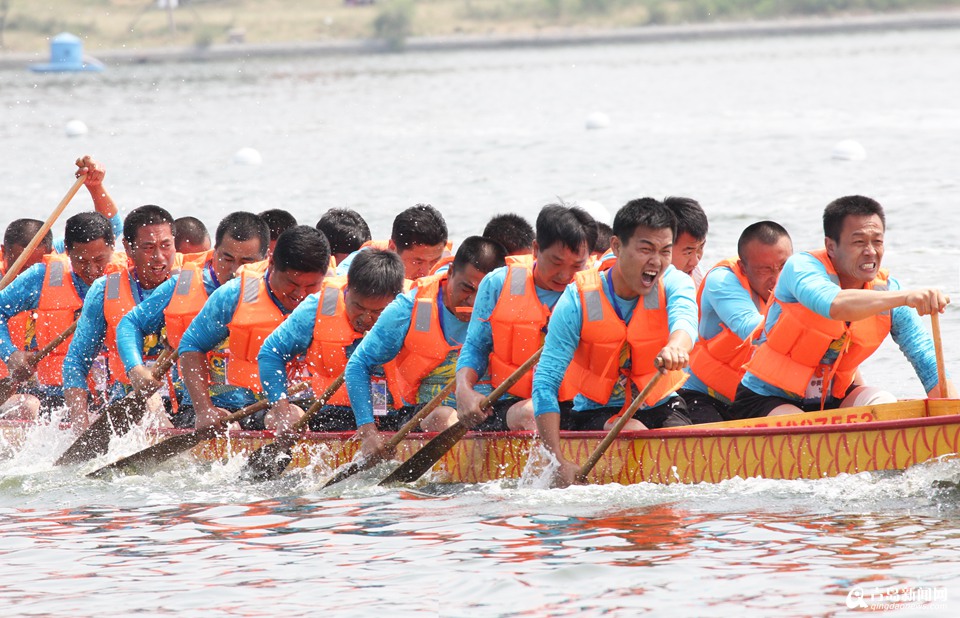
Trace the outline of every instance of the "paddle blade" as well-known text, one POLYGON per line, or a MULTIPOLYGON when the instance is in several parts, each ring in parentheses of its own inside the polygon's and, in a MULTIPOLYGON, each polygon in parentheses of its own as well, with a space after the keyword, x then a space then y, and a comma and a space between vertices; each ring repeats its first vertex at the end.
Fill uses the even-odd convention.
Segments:
POLYGON ((379 486, 386 486, 401 483, 407 483, 415 481, 428 471, 468 432, 468 428, 462 422, 457 422, 436 436, 409 459, 402 464, 387 477, 380 482, 379 486))
POLYGON ((215 438, 218 432, 219 427, 207 427, 202 429, 191 432, 170 437, 152 446, 100 468, 88 474, 88 478, 100 478, 111 472, 122 471, 129 468, 136 470, 155 466, 208 440, 215 438))
POLYGON ((81 463, 107 452, 111 436, 115 434, 121 436, 128 432, 130 428, 142 419, 146 411, 146 397, 136 394, 131 394, 109 405, 100 415, 74 442, 61 456, 54 465, 58 466, 81 463))
POLYGON ((378 459, 374 457, 363 457, 357 461, 354 461, 344 466, 331 477, 321 488, 327 488, 371 467, 377 463, 378 459))
POLYGON ((241 474, 245 478, 252 481, 264 481, 276 479, 285 471, 292 459, 292 449, 296 441, 297 434, 284 434, 277 437, 274 442, 262 446, 249 457, 241 474))

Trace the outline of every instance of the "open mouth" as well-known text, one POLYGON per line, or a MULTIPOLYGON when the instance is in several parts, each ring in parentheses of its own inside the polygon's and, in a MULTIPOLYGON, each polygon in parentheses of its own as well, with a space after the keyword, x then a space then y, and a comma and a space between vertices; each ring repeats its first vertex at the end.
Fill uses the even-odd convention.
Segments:
POLYGON ((644 270, 641 275, 641 283, 645 286, 649 287, 653 285, 656 279, 659 274, 659 270, 644 270))
POLYGON ((868 262, 860 265, 859 267, 861 271, 870 272, 877 270, 877 262, 868 262))

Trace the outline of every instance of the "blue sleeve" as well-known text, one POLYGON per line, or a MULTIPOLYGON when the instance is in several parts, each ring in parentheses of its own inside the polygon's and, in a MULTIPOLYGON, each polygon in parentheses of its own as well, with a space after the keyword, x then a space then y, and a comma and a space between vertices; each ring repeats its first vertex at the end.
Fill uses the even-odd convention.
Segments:
POLYGON ((65 244, 65 240, 62 236, 54 239, 53 244, 53 252, 62 254, 66 252, 65 244))
POLYGON ((240 279, 236 278, 225 284, 213 292, 209 297, 198 315, 194 318, 182 337, 178 350, 181 355, 192 352, 206 353, 212 350, 229 335, 228 324, 231 322, 240 298, 240 279))
POLYGON ((22 273, 11 282, 0 293, 0 357, 5 361, 19 348, 13 344, 9 331, 8 320, 21 312, 35 309, 38 305, 46 270, 45 264, 41 263, 32 266, 22 273))
POLYGON ((788 258, 780 275, 775 290, 776 298, 784 302, 798 302, 805 307, 825 318, 830 319, 830 308, 834 300, 841 290, 840 286, 831 280, 823 264, 809 253, 798 253, 788 258))
POLYGON ((742 340, 746 339, 762 321, 763 317, 753 300, 751 292, 743 287, 734 273, 729 268, 718 268, 713 270, 706 276, 703 294, 701 300, 705 306, 708 302, 721 323, 725 325, 742 340))
POLYGON ((463 344, 457 364, 457 371, 465 367, 474 369, 480 377, 486 373, 490 353, 493 347, 493 337, 489 319, 498 301, 506 279, 507 267, 501 267, 486 275, 479 286, 476 296, 466 338, 463 344))
MULTIPOLYGON (((924 391, 928 392, 938 384, 938 379, 935 349, 932 338, 925 329, 921 319, 914 308, 904 306, 893 308, 891 318, 891 335, 904 355, 910 362, 923 385, 924 391)), ((901 289, 900 283, 891 277, 888 281, 890 291, 896 291, 901 289)))
POLYGON ((558 396, 558 392, 567 369, 571 363, 579 343, 582 326, 582 310, 578 291, 575 282, 566 288, 556 305, 550 319, 542 354, 534 372, 532 398, 535 415, 539 416, 545 413, 556 413, 560 411, 558 396))
POLYGON ((104 316, 103 305, 104 299, 105 277, 101 277, 93 283, 85 298, 80 318, 63 364, 63 389, 74 388, 87 389, 86 380, 93 362, 99 354, 105 338, 107 325, 104 316))
POLYGON ((124 226, 123 219, 120 214, 118 209, 118 212, 114 216, 109 219, 110 224, 115 237, 118 241, 123 238, 123 230, 124 226))
POLYGON ((149 333, 156 333, 160 331, 165 322, 164 312, 172 297, 178 275, 173 275, 170 279, 160 285, 145 299, 123 317, 117 328, 117 342, 118 352, 123 362, 126 371, 143 364, 142 351, 145 335, 149 333))
POLYGON ((289 361, 306 352, 311 343, 319 302, 319 294, 308 295, 293 312, 264 340, 257 357, 260 378, 265 392, 271 404, 286 398, 287 384, 286 366, 289 361))
POLYGON ((670 333, 683 329, 690 337, 692 342, 696 342, 698 337, 698 313, 696 301, 696 293, 692 278, 684 273, 674 268, 668 268, 664 275, 664 284, 667 303, 668 319, 668 325, 670 333))
POLYGON ((411 291, 399 296, 386 307, 370 331, 366 333, 350 357, 345 370, 345 380, 349 398, 355 417, 357 426, 374 422, 374 415, 370 387, 371 371, 375 366, 384 364, 397 356, 401 349, 411 322, 416 291, 411 291))

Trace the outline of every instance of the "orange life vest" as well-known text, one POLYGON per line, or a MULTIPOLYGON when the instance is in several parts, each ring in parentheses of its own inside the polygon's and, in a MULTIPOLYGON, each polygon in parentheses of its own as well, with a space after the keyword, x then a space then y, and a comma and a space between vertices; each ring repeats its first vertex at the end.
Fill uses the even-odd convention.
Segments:
MULTIPOLYGON (((501 383, 536 352, 543 344, 551 310, 538 299, 533 276, 533 256, 518 256, 524 258, 508 265, 503 289, 489 319, 493 341, 493 348, 489 358, 489 371, 493 387, 501 383)), ((524 400, 532 396, 532 372, 527 372, 507 392, 524 400)), ((565 377, 558 393, 558 400, 571 401, 577 393, 576 386, 565 377)))
MULTIPOLYGON (((657 289, 641 299, 627 324, 622 321, 603 290, 603 283, 599 270, 586 270, 578 273, 575 279, 579 292, 583 314, 580 341, 567 375, 585 397, 601 404, 607 403, 622 373, 619 361, 623 345, 628 344, 631 363, 628 379, 642 389, 657 373, 654 361, 670 337, 666 296, 662 278, 658 282, 657 289)), ((643 402, 650 407, 681 387, 687 375, 679 369, 667 372, 643 402)))
MULTIPOLYGON (((734 399, 737 387, 744 374, 744 365, 753 355, 755 347, 752 343, 762 327, 762 321, 757 329, 744 341, 725 324, 721 323, 721 331, 709 339, 698 339, 690 355, 690 371, 712 390, 731 401, 734 399)), ((707 274, 718 268, 727 268, 732 271, 743 288, 752 295, 749 281, 740 266, 738 258, 730 258, 717 263, 707 274)), ((697 302, 700 307, 706 275, 698 288, 697 302)))
POLYGON ((420 385, 423 379, 444 362, 451 351, 460 349, 461 345, 449 345, 442 331, 437 298, 441 291, 441 285, 448 279, 448 273, 421 278, 418 283, 410 326, 404 338, 403 346, 393 362, 384 365, 384 370, 390 389, 396 401, 398 394, 406 403, 416 403, 420 385))
MULTIPOLYGON (((306 353, 306 363, 311 376, 312 388, 318 396, 344 371, 347 361, 346 348, 362 337, 363 333, 356 332, 348 320, 344 298, 347 281, 345 276, 325 278, 318 299, 317 313, 311 342, 306 353)), ((346 388, 340 388, 326 403, 333 405, 350 406, 346 388)))
MULTIPOLYGON (((436 274, 439 269, 443 267, 449 265, 452 269, 452 264, 455 258, 455 255, 444 255, 431 269, 427 277, 423 277, 417 281, 418 283, 426 278, 436 274)), ((444 272, 449 272, 449 267, 448 270, 444 272)))
POLYGON ((172 348, 177 349, 185 331, 196 315, 200 312, 208 297, 203 281, 203 270, 213 255, 213 250, 207 252, 186 256, 182 267, 171 299, 164 311, 164 319, 167 339, 172 348))
MULTIPOLYGON (((69 257, 64 254, 49 254, 43 258, 46 270, 36 310, 35 331, 37 348, 41 348, 65 331, 78 317, 83 305, 83 301, 78 294, 74 285, 69 257)), ((37 364, 37 375, 40 382, 45 385, 62 385, 62 367, 72 336, 37 364)))
POLYGON ((228 384, 243 387, 256 392, 262 392, 257 356, 265 339, 287 318, 270 296, 266 284, 267 260, 247 265, 237 271, 240 282, 240 297, 238 305, 228 326, 229 332, 229 358, 226 374, 228 384))
MULTIPOLYGON (((790 393, 803 395, 810 381, 832 343, 846 336, 845 342, 828 375, 824 376, 824 400, 828 392, 826 385, 832 380, 831 394, 841 400, 852 383, 860 364, 878 348, 889 333, 891 325, 891 312, 886 311, 863 320, 848 322, 823 317, 798 303, 786 303, 774 298, 781 312, 777 321, 770 327, 765 340, 758 348, 745 369, 765 382, 790 393)), ((839 284, 839 277, 825 250, 808 252, 821 262, 832 279, 839 284)), ((877 277, 863 289, 888 290, 888 272, 882 268, 877 277)))

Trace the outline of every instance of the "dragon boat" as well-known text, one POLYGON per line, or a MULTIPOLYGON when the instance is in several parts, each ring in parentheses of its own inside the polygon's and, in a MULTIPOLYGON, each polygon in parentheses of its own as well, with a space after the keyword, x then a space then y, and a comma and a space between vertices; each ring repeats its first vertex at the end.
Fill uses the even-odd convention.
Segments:
MULTIPOLYGON (((925 399, 838 410, 624 433, 615 440, 587 479, 593 483, 684 483, 717 482, 733 478, 812 479, 877 470, 902 470, 919 463, 960 453, 960 399, 925 399)), ((434 466, 433 480, 454 483, 476 483, 520 477, 537 445, 531 432, 469 433, 434 466)), ((360 447, 352 433, 307 433, 299 441, 290 467, 322 466, 328 472, 352 460, 360 447)), ((271 432, 233 431, 200 444, 187 455, 203 461, 224 460, 231 456, 250 453, 274 438, 271 432)), ((584 461, 603 438, 606 432, 563 432, 562 447, 572 461, 584 461)), ((0 439, 8 450, 18 448, 33 425, 25 422, 0 420, 0 439)), ((410 434, 397 448, 397 460, 406 460, 436 434, 410 434)), ((154 441, 186 430, 158 430, 149 434, 154 441)))

